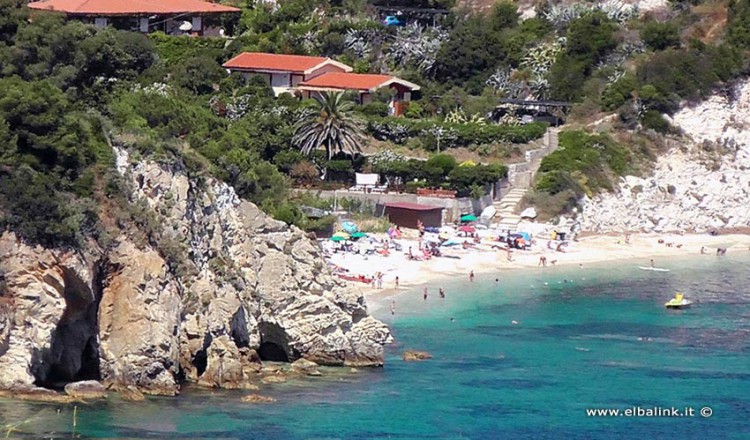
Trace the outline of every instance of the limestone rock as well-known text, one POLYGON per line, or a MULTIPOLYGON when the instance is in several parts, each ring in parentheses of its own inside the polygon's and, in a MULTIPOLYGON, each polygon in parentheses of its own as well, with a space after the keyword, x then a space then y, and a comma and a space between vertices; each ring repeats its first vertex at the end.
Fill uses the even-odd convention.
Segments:
POLYGON ((750 79, 737 84, 730 94, 717 94, 698 104, 685 107, 676 113, 671 122, 694 140, 694 144, 682 142, 657 160, 652 175, 647 177, 625 176, 614 193, 598 195, 586 202, 581 218, 582 229, 595 232, 641 231, 646 232, 703 232, 716 228, 750 227, 750 212, 747 208, 750 198, 750 179, 747 170, 750 165, 750 95, 750 79))
POLYGON ((131 242, 123 239, 110 251, 108 273, 99 308, 99 328, 101 376, 105 382, 122 386, 135 386, 147 394, 174 395, 178 393, 178 385, 175 377, 178 369, 178 330, 180 326, 181 303, 178 285, 169 272, 166 262, 152 249, 139 249, 131 242))
POLYGON ((123 400, 133 402, 144 401, 146 396, 142 393, 135 387, 131 386, 123 387, 114 389, 120 396, 123 400))
POLYGON ((403 354, 403 361, 419 361, 431 359, 434 357, 427 352, 422 351, 410 350, 406 350, 403 354))
MULTIPOLYGON (((0 272, 3 290, 0 294, 0 389, 30 388, 35 384, 51 386, 97 378, 108 388, 146 394, 176 395, 181 378, 209 387, 249 388, 260 378, 261 360, 292 362, 301 358, 324 365, 378 366, 383 364, 383 345, 392 339, 387 326, 369 316, 363 296, 331 276, 318 245, 299 229, 271 219, 251 203, 241 200, 230 186, 209 178, 199 182, 190 180, 183 166, 179 163, 159 164, 149 160, 133 163, 125 150, 115 148, 117 169, 127 183, 129 201, 146 209, 153 230, 145 240, 143 231, 123 228, 106 250, 91 242, 78 252, 27 246, 10 232, 0 235, 0 272)), ((285 380, 282 375, 264 376, 266 382, 285 380)))
POLYGON ((10 390, 9 392, 3 392, 0 396, 5 395, 5 397, 11 397, 15 399, 36 402, 59 403, 69 403, 76 400, 74 397, 56 392, 45 388, 37 387, 30 387, 10 390))
POLYGON ((276 402, 276 399, 268 396, 264 396, 256 394, 251 394, 243 397, 241 399, 242 402, 248 403, 263 404, 272 403, 276 402))
POLYGON ((303 374, 311 376, 320 376, 321 374, 316 363, 303 358, 301 358, 291 364, 291 368, 292 372, 297 373, 303 374))
POLYGON ((77 399, 98 399, 105 398, 107 394, 103 385, 97 381, 89 380, 87 381, 72 382, 65 385, 64 389, 66 394, 77 399))
POLYGON ((286 377, 285 377, 281 375, 269 375, 271 376, 266 376, 261 379, 262 384, 267 384, 282 383, 286 382, 286 377))

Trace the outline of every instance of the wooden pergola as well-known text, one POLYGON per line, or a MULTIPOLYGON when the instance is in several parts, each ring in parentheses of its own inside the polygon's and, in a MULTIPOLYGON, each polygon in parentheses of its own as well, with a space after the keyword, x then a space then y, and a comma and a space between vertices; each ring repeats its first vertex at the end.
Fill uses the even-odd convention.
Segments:
POLYGON ((499 100, 499 104, 493 113, 496 118, 508 113, 518 114, 519 113, 532 116, 536 120, 549 122, 555 126, 559 125, 564 122, 565 117, 573 104, 569 102, 548 100, 528 100, 520 99, 504 98, 499 100))

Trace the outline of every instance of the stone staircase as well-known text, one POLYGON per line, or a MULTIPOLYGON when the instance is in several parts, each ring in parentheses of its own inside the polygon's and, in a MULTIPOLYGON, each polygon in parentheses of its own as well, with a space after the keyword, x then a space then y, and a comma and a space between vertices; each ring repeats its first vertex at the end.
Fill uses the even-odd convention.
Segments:
POLYGON ((496 226, 501 229, 508 229, 515 230, 521 219, 520 215, 515 214, 515 210, 528 189, 517 187, 511 189, 509 193, 505 195, 502 199, 493 203, 496 210, 495 219, 500 219, 496 226))
POLYGON ((516 212, 520 202, 533 183, 533 179, 539 167, 544 156, 545 156, 558 148, 558 128, 549 128, 545 136, 545 146, 537 150, 527 151, 526 162, 519 164, 511 165, 508 178, 511 185, 510 191, 499 200, 493 203, 496 213, 493 219, 497 228, 515 230, 522 218, 516 212))

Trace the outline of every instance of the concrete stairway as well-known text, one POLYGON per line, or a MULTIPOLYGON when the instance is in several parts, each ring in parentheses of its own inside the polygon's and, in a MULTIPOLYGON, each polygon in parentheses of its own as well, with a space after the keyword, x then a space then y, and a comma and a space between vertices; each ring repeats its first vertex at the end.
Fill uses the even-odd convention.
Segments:
POLYGON ((521 217, 515 213, 521 200, 532 185, 533 179, 541 163, 542 158, 547 154, 557 149, 558 145, 558 128, 549 128, 546 134, 545 146, 542 150, 538 150, 539 154, 527 158, 528 165, 524 171, 515 173, 513 176, 509 176, 512 188, 503 198, 492 203, 496 210, 494 218, 495 226, 500 229, 506 229, 515 230, 520 222, 521 217))
POLYGON ((501 229, 508 229, 515 230, 521 219, 520 215, 515 214, 515 210, 528 189, 528 187, 524 188, 514 188, 504 197, 500 200, 492 203, 496 210, 495 219, 500 219, 496 226, 501 229))

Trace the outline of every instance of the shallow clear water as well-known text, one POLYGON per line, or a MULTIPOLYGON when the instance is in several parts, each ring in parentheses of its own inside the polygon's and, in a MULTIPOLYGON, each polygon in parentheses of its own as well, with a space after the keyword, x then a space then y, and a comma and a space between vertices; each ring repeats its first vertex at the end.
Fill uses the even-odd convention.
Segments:
MULTIPOLYGON (((638 262, 619 262, 576 268, 535 269, 512 275, 479 275, 474 283, 459 279, 445 284, 447 299, 438 300, 435 288, 425 303, 419 290, 400 295, 394 318, 384 309, 375 311, 391 323, 398 342, 389 348, 386 368, 349 373, 337 370, 321 378, 278 385, 262 393, 279 398, 273 405, 249 405, 238 402, 241 393, 188 390, 180 397, 152 399, 141 404, 114 401, 78 406, 76 433, 86 437, 216 438, 261 439, 484 439, 503 438, 526 439, 750 439, 750 254, 723 258, 711 256, 658 262, 672 272, 659 273, 637 270, 638 262), (586 417, 586 408, 627 408, 634 407, 694 407, 696 416, 677 418, 586 417), (698 303, 686 311, 667 311, 662 305, 679 289, 698 303), (418 363, 404 363, 399 356, 406 347, 432 352, 434 359, 418 363), (702 406, 712 407, 713 416, 705 419, 697 413, 702 406)), ((71 434, 73 409, 63 406, 0 401, 0 424, 31 420, 19 428, 23 432, 53 432, 71 434)))

